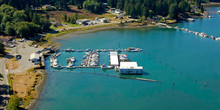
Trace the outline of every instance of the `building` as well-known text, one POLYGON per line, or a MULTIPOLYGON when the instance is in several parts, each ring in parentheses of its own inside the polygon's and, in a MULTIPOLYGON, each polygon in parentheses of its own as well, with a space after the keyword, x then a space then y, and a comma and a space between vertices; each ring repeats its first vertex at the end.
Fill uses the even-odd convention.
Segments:
POLYGON ((37 53, 33 53, 30 55, 30 59, 29 60, 33 62, 40 62, 41 58, 41 55, 37 53))
POLYGON ((88 25, 88 22, 90 22, 90 20, 77 20, 76 23, 82 25, 88 25))
POLYGON ((139 75, 143 74, 143 67, 142 66, 138 66, 137 63, 138 62, 120 62, 119 72, 120 74, 133 75, 139 75))
POLYGON ((108 23, 109 21, 109 19, 105 18, 99 19, 99 21, 103 23, 108 23))
POLYGON ((123 11, 119 9, 116 9, 115 12, 117 14, 123 13, 123 11))
POLYGON ((118 66, 119 65, 118 54, 117 52, 110 52, 110 62, 111 66, 118 66))

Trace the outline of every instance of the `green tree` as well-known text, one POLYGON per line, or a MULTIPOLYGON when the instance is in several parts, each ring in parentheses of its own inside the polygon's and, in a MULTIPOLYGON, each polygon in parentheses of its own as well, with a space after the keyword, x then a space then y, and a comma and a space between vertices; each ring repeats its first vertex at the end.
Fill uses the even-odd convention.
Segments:
POLYGON ((15 11, 13 15, 13 21, 18 22, 22 21, 26 21, 28 17, 26 16, 28 15, 26 15, 24 10, 20 10, 22 11, 15 11))
POLYGON ((153 18, 152 17, 154 16, 154 11, 153 10, 149 10, 149 17, 153 18))
POLYGON ((15 27, 13 23, 7 22, 6 25, 5 29, 5 33, 12 36, 16 34, 15 31, 14 27, 15 27))
POLYGON ((4 43, 3 45, 0 41, 0 54, 5 54, 5 52, 4 43))
POLYGON ((203 14, 204 11, 204 7, 202 6, 201 5, 200 9, 203 14))
POLYGON ((170 4, 169 13, 169 17, 170 19, 174 19, 178 18, 178 8, 177 4, 172 4, 171 6, 170 4))
POLYGON ((16 34, 17 34, 21 37, 26 38, 34 37, 33 36, 40 32, 40 26, 33 23, 31 23, 23 21, 24 22, 21 22, 17 23, 16 34))
POLYGON ((68 20, 66 13, 64 16, 64 22, 67 22, 68 20))
POLYGON ((19 103, 21 100, 18 96, 14 95, 10 97, 9 102, 6 109, 9 110, 19 110, 19 103))

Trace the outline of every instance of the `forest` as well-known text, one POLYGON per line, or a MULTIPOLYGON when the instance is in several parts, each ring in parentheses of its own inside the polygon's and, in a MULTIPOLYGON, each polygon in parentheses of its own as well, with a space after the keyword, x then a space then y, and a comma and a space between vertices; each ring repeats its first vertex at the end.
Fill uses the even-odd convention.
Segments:
POLYGON ((49 30, 50 25, 49 16, 44 16, 33 11, 28 7, 27 7, 23 10, 19 10, 11 6, 4 4, 0 6, 0 33, 4 35, 17 36, 19 36, 25 38, 29 38, 37 34, 38 33, 44 32, 49 30))
POLYGON ((131 15, 129 16, 134 17, 142 16, 151 17, 154 15, 161 15, 165 16, 170 15, 172 19, 176 18, 177 16, 176 14, 180 12, 185 12, 190 11, 190 3, 196 3, 196 5, 200 8, 202 0, 0 0, 0 4, 7 4, 12 6, 18 9, 25 9, 26 5, 30 7, 38 7, 46 4, 50 4, 56 7, 57 9, 62 10, 68 10, 68 6, 70 5, 74 5, 81 9, 82 8, 91 12, 96 13, 100 13, 104 11, 104 8, 103 3, 108 3, 109 6, 121 9, 127 12, 127 15, 131 15), (27 4, 22 4, 22 3, 26 3, 27 4))

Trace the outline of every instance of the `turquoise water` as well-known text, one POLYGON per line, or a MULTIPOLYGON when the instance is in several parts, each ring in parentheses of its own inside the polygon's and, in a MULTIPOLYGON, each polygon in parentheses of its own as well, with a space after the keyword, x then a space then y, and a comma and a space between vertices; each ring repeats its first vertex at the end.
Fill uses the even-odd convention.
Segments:
MULTIPOLYGON (((49 60, 46 61, 47 65, 48 79, 40 99, 35 108, 37 110, 120 110, 195 110, 220 110, 220 61, 220 42, 214 40, 202 38, 186 32, 172 29, 161 28, 155 27, 151 28, 111 30, 81 35, 73 38, 64 39, 59 41, 62 45, 61 49, 71 48, 80 49, 93 48, 91 49, 103 48, 107 49, 112 48, 116 49, 120 48, 135 47, 141 48, 145 51, 137 53, 128 53, 128 57, 133 61, 137 61, 139 66, 140 65, 144 67, 145 74, 142 76, 133 76, 136 77, 141 77, 153 79, 161 81, 159 83, 134 80, 100 75, 91 73, 97 72, 98 73, 119 75, 113 70, 107 71, 103 71, 99 69, 77 69, 72 71, 68 70, 64 70, 60 71, 51 69, 49 66, 49 60), (205 88, 204 83, 208 83, 205 88), (174 82, 176 85, 172 86, 174 82)), ((210 19, 198 19, 194 22, 186 22, 175 24, 179 27, 182 27, 220 37, 220 15, 216 14, 213 14, 214 18, 210 19)), ((80 62, 84 53, 64 53, 58 58, 59 63, 66 66, 66 58, 68 57, 75 56, 77 60, 76 65, 80 64, 80 62)), ((100 64, 104 63, 109 64, 108 53, 101 53, 101 59, 100 64)), ((215 11, 220 10, 220 7, 211 7, 207 10, 215 11)))

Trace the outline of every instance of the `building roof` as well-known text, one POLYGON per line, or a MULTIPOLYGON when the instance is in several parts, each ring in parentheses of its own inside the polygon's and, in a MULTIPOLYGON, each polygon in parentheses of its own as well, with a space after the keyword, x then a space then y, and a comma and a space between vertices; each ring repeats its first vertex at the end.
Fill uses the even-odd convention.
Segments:
POLYGON ((40 59, 40 54, 34 53, 33 52, 30 56, 30 60, 39 59, 40 59))
POLYGON ((119 65, 118 54, 117 52, 110 52, 110 62, 112 66, 118 66, 119 65))
POLYGON ((120 69, 143 69, 143 67, 142 66, 138 66, 137 63, 138 62, 120 62, 120 69))

